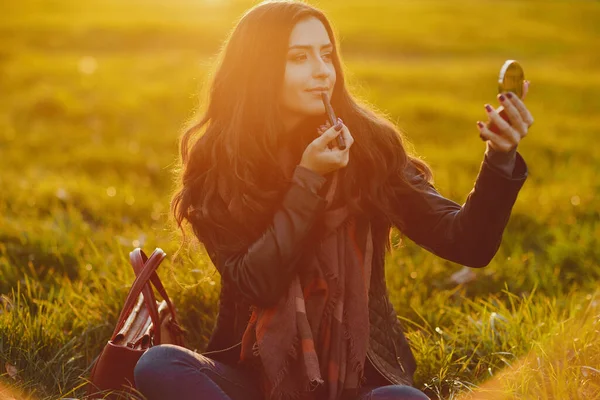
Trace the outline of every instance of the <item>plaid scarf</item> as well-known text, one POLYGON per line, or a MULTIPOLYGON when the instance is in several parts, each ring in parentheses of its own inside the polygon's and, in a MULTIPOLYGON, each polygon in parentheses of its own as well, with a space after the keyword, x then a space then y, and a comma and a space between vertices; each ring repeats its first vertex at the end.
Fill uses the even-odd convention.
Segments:
MULTIPOLYGON (((355 396, 364 380, 363 374, 369 335, 369 320, 368 297, 373 249, 371 229, 369 224, 366 243, 356 243, 356 220, 349 214, 347 206, 332 208, 333 201, 339 191, 339 174, 337 170, 333 174, 326 196, 325 212, 319 219, 325 229, 319 230, 320 242, 312 252, 307 249, 286 295, 282 297, 276 306, 269 308, 251 307, 252 313, 242 339, 241 362, 255 363, 259 368, 263 392, 268 400, 285 400, 290 399, 313 400, 318 399, 337 400, 348 395, 355 396)), ((284 153, 284 162, 290 164, 290 157, 284 153)))

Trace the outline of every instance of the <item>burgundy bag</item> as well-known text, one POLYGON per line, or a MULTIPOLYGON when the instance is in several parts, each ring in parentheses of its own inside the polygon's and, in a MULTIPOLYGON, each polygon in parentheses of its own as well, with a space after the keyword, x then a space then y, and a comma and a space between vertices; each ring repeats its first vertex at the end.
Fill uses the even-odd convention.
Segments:
POLYGON ((103 398, 115 398, 115 396, 103 397, 106 391, 119 391, 129 393, 135 393, 134 368, 137 362, 144 352, 154 345, 163 344, 172 344, 184 347, 184 336, 185 332, 179 325, 176 318, 176 311, 157 274, 156 270, 167 254, 161 249, 157 247, 149 257, 139 248, 135 248, 130 254, 130 261, 136 274, 136 278, 129 292, 115 328, 111 337, 95 361, 92 369, 87 387, 87 396, 95 394, 103 398), (150 283, 157 289, 163 299, 160 303, 156 301, 154 293, 150 283))

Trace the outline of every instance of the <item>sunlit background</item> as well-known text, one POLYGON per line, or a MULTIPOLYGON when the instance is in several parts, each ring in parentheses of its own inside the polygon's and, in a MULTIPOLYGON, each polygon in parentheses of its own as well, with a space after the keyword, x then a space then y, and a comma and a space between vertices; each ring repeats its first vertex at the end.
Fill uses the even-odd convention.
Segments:
MULTIPOLYGON (((434 399, 454 399, 471 394, 477 398, 600 399, 600 316, 598 287, 600 251, 600 112, 600 3, 596 1, 474 1, 330 0, 310 3, 324 9, 339 35, 342 55, 354 94, 388 115, 406 135, 414 151, 433 167, 436 188, 445 196, 462 204, 473 185, 485 150, 474 123, 487 119, 483 104, 498 106, 496 78, 506 59, 520 60, 531 86, 526 102, 536 122, 518 148, 529 166, 529 176, 517 200, 501 246, 494 260, 485 269, 467 271, 393 235, 398 248, 386 259, 391 300, 404 325, 418 363, 415 385, 434 399)), ((128 252, 139 245, 148 253, 159 246, 172 256, 180 244, 180 235, 167 219, 179 130, 195 109, 204 78, 223 42, 241 14, 257 1, 139 0, 37 1, 2 1, 0 16, 0 383, 41 399, 81 396, 89 365, 107 342, 134 275, 128 262, 128 252)), ((159 272, 180 312, 181 322, 191 333, 188 347, 202 352, 214 324, 220 279, 200 246, 192 246, 176 262, 165 261, 159 272)))

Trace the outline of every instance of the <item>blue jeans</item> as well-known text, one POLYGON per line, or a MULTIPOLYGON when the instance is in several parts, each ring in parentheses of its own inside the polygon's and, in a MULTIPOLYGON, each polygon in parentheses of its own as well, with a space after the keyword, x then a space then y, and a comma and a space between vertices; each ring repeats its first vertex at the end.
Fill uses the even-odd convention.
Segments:
MULTIPOLYGON (((134 372, 135 383, 138 390, 149 400, 177 399, 182 400, 194 399, 209 400, 263 400, 258 383, 258 377, 255 372, 242 366, 231 366, 209 358, 185 348, 167 344, 152 347, 144 353, 136 365, 134 372)), ((397 385, 390 385, 377 387, 367 386, 361 388, 361 392, 355 400, 425 400, 429 399, 424 393, 411 386, 397 385)))

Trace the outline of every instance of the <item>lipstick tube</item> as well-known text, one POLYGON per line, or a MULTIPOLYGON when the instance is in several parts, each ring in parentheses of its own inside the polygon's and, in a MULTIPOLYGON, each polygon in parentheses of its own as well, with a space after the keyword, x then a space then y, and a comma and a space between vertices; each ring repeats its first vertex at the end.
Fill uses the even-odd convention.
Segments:
MULTIPOLYGON (((321 97, 327 113, 329 121, 332 127, 335 126, 337 122, 337 118, 334 112, 329 99, 327 92, 321 92, 321 97)), ((338 146, 343 151, 346 147, 346 145, 342 133, 336 137, 338 146)))

